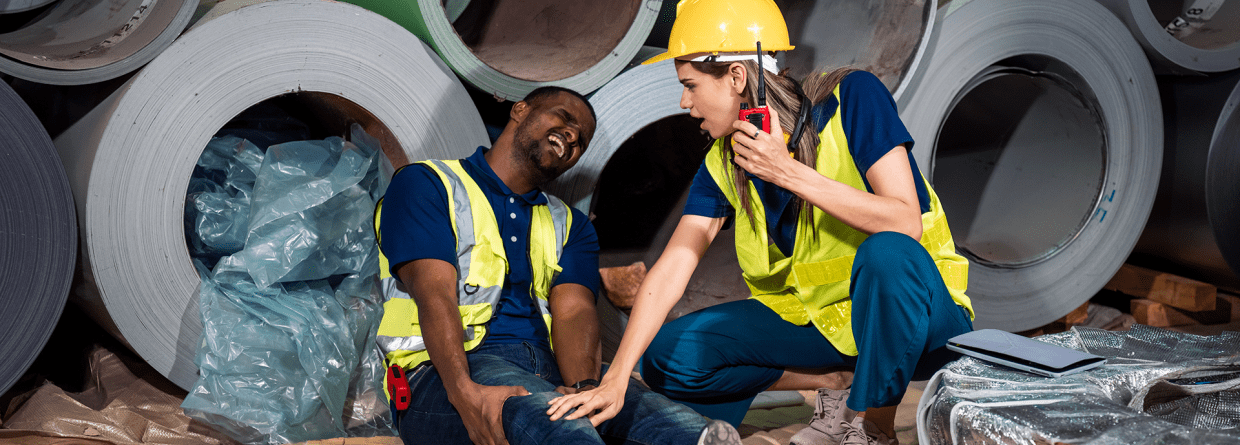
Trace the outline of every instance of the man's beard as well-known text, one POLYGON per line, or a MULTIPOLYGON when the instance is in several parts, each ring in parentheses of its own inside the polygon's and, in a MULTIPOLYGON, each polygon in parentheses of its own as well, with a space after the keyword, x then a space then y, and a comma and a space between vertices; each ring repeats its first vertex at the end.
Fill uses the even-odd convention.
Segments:
POLYGON ((522 124, 518 129, 514 139, 514 145, 515 149, 514 160, 528 173, 535 184, 541 185, 551 181, 564 172, 549 166, 544 166, 544 151, 541 146, 541 141, 530 137, 522 124))

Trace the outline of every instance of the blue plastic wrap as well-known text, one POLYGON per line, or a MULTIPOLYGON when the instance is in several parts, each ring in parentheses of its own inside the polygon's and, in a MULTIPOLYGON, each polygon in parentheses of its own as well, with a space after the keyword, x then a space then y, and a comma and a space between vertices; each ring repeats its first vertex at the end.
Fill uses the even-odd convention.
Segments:
POLYGON ((220 257, 238 252, 244 246, 251 210, 250 203, 257 172, 263 161, 264 153, 256 146, 241 138, 228 136, 212 139, 199 159, 195 173, 191 178, 187 196, 186 211, 186 226, 187 240, 193 257, 202 261, 208 267, 213 267, 220 257))
POLYGON ((373 338, 383 311, 378 284, 378 256, 372 225, 374 203, 386 185, 380 173, 381 154, 378 142, 354 125, 350 143, 334 137, 323 141, 290 142, 269 147, 266 152, 233 135, 214 139, 203 154, 187 200, 187 237, 203 279, 200 296, 203 336, 196 359, 201 376, 182 405, 188 416, 204 421, 241 442, 277 444, 346 436, 392 435, 390 414, 380 386, 385 368, 373 338))

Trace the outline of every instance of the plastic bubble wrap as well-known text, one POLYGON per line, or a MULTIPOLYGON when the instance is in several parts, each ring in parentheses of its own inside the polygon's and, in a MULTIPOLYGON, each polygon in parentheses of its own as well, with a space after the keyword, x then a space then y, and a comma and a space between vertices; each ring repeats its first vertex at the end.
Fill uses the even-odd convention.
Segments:
POLYGON ((322 141, 287 142, 262 149, 236 136, 215 137, 201 156, 187 196, 187 242, 203 280, 200 295, 203 335, 196 359, 201 375, 182 405, 187 415, 207 423, 241 442, 276 444, 346 436, 393 435, 387 401, 380 387, 384 373, 383 358, 373 340, 382 312, 378 281, 378 255, 372 223, 374 205, 386 185, 379 166, 383 159, 378 142, 353 125, 350 142, 334 136, 322 141))
POLYGON ((1036 339, 1106 357, 1107 364, 1089 371, 1055 378, 1044 377, 968 357, 961 358, 936 373, 928 383, 918 409, 919 444, 1003 444, 1018 445, 1069 444, 1098 445, 1240 444, 1240 334, 1229 331, 1217 336, 1196 336, 1137 324, 1129 331, 1109 331, 1079 327, 1064 333, 1042 336, 1036 339))

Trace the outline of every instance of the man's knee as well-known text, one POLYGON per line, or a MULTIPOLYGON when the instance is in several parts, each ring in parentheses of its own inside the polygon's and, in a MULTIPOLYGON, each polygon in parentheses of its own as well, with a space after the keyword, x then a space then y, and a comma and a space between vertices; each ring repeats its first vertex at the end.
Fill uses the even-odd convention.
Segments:
POLYGON ((537 408, 542 406, 542 411, 546 411, 546 407, 548 402, 562 395, 553 391, 546 392, 538 392, 523 396, 516 396, 506 399, 504 403, 504 412, 506 417, 511 410, 514 413, 537 408))
MULTIPOLYGON (((549 407, 548 402, 563 395, 559 393, 552 391, 534 393, 524 396, 516 396, 508 398, 503 404, 503 419, 506 423, 515 422, 526 422, 544 420, 550 422, 549 417, 546 413, 549 407)), ((583 421, 588 425, 593 425, 587 420, 584 418, 571 421, 560 420, 555 423, 566 422, 583 421)))
POLYGON ((525 396, 510 397, 504 402, 502 419, 506 435, 510 437, 510 442, 517 442, 511 439, 515 435, 529 435, 534 437, 537 443, 547 436, 561 436, 573 430, 582 430, 584 434, 591 435, 585 429, 594 430, 593 424, 586 417, 570 420, 562 418, 552 422, 546 412, 549 406, 548 402, 563 395, 554 391, 533 393, 525 396))

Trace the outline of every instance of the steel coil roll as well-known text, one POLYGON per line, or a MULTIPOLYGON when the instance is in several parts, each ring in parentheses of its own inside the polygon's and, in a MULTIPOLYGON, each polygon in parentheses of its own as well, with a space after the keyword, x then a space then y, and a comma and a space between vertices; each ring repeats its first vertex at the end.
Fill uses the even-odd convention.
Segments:
POLYGON ((0 163, 6 171, 0 178, 0 219, 0 256, 0 350, 6 355, 0 362, 0 394, 5 393, 29 368, 48 340, 63 310, 73 276, 77 247, 77 227, 69 184, 48 134, 20 97, 6 84, 0 83, 0 145, 0 163))
POLYGON ((1157 71, 1178 74, 1211 73, 1233 70, 1240 67, 1240 2, 1218 0, 1173 2, 1141 0, 1098 0, 1124 22, 1145 51, 1157 71), (1174 34, 1168 31, 1169 24, 1175 29, 1176 22, 1184 26, 1174 34))
POLYGON ((968 291, 977 313, 975 327, 1019 331, 1035 328, 1061 317, 1093 296, 1123 264, 1145 225, 1155 195, 1162 158, 1162 117, 1153 73, 1138 44, 1114 15, 1096 3, 1064 0, 974 0, 962 5, 953 3, 922 70, 923 75, 900 112, 916 143, 913 154, 941 198, 959 251, 971 260, 968 291))
POLYGON ((1183 275, 1234 288, 1240 288, 1240 187, 1234 175, 1240 168, 1240 91, 1240 71, 1209 77, 1186 77, 1164 76, 1159 79, 1165 117, 1166 141, 1162 176, 1150 220, 1140 238, 1133 260, 1154 263, 1160 260, 1173 264, 1157 264, 1160 270, 1172 270, 1183 275))
POLYGON ((9 14, 27 11, 46 5, 56 0, 4 0, 0 2, 0 14, 9 14))
POLYGON ((0 29, 0 72, 39 83, 58 85, 77 85, 101 82, 130 73, 146 64, 172 43, 189 23, 199 3, 187 0, 160 1, 142 0, 100 1, 95 0, 60 0, 41 10, 30 11, 31 17, 15 22, 23 24, 9 29, 0 29))
POLYGON ((938 7, 938 0, 894 1, 878 0, 825 2, 805 0, 778 0, 779 5, 787 22, 791 39, 796 49, 785 54, 786 67, 793 69, 797 77, 816 69, 849 66, 868 71, 879 77, 897 99, 903 95, 923 59, 923 53, 931 39, 938 7))
POLYGON ((284 0, 268 2, 228 1, 219 4, 157 58, 54 140, 66 168, 78 208, 84 293, 94 315, 156 369, 182 388, 189 388, 197 379, 193 359, 202 332, 197 307, 200 280, 189 259, 183 225, 187 186, 195 164, 211 136, 233 117, 261 101, 284 95, 302 98, 308 111, 341 125, 358 121, 382 141, 385 153, 395 166, 422 159, 463 157, 488 141, 481 120, 459 81, 425 45, 392 21, 353 5, 321 0, 284 0))
POLYGON ((623 70, 645 41, 658 14, 660 2, 656 0, 601 1, 549 0, 472 0, 455 21, 449 21, 442 0, 347 0, 385 16, 402 25, 428 43, 465 82, 500 99, 517 101, 539 86, 556 85, 587 94, 597 89, 623 70))

